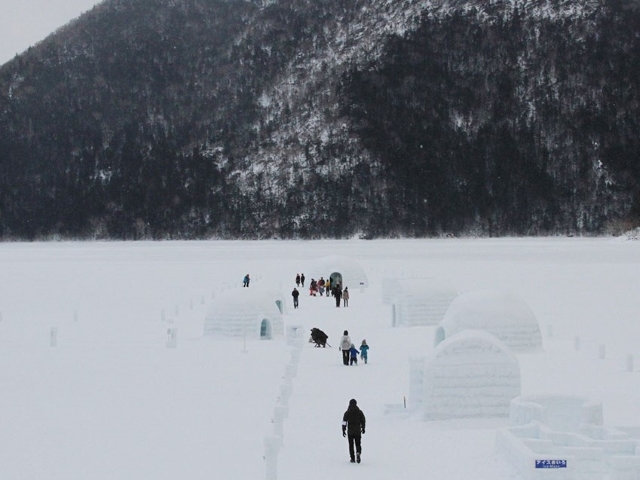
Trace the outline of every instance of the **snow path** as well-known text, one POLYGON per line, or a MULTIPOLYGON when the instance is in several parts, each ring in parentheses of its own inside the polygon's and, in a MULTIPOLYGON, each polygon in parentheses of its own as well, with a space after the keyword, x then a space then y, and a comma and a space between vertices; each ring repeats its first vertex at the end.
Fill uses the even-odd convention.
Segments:
POLYGON ((408 389, 408 355, 431 350, 432 327, 414 328, 416 333, 408 341, 405 329, 393 329, 389 326, 390 307, 382 304, 378 293, 371 289, 363 293, 358 290, 351 292, 350 307, 337 309, 333 298, 309 297, 307 291, 302 290, 299 309, 287 316, 286 323, 304 325, 305 340, 289 406, 289 416, 284 423, 284 438, 278 461, 278 480, 292 480, 302 478, 313 480, 343 478, 347 475, 354 479, 383 480, 397 477, 399 471, 413 472, 416 478, 446 478, 450 479, 485 478, 517 479, 506 462, 494 452, 495 428, 506 425, 506 419, 492 419, 438 422, 423 422, 402 414, 384 414, 386 404, 401 406, 408 389), (356 398, 367 419, 367 430, 362 439, 362 464, 354 465, 349 462, 347 441, 341 435, 342 416, 351 398, 356 398), (358 348, 364 337, 370 345, 369 363, 346 367, 342 363, 338 342, 345 328, 358 348), (330 348, 316 348, 306 341, 310 327, 322 328, 329 336, 330 348), (457 462, 451 462, 452 452, 457 456, 457 462))

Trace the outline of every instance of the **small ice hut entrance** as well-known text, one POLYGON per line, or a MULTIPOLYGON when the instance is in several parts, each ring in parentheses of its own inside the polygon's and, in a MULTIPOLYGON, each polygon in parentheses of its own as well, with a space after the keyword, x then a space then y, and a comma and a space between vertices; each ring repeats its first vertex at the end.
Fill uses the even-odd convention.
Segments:
POLYGON ((268 319, 264 318, 261 323, 260 330, 260 338, 263 339, 271 339, 272 337, 272 328, 271 323, 268 319))
POLYGON ((331 284, 332 286, 338 284, 343 285, 343 281, 342 274, 338 272, 332 272, 330 275, 331 284))

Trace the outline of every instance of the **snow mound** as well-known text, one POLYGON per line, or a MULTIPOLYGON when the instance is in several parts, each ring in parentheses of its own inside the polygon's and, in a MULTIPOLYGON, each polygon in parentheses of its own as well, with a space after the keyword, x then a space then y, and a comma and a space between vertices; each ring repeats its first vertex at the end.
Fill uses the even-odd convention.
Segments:
POLYGON ((540 329, 535 315, 529 306, 523 300, 508 292, 488 290, 479 290, 460 295, 451 304, 437 330, 435 336, 436 346, 445 339, 465 330, 479 330, 488 332, 498 338, 514 352, 524 352, 542 350, 542 342, 540 329))
POLYGON ((393 289, 393 295, 390 301, 392 308, 392 326, 415 326, 436 325, 443 319, 452 301, 457 297, 458 293, 454 288, 432 279, 398 279, 393 282, 386 282, 390 289, 393 289))
MULTIPOLYGON (((469 330, 457 334, 445 340, 436 347, 432 355, 425 360, 424 367, 422 408, 424 420, 439 420, 476 417, 484 418, 507 417, 511 400, 520 395, 520 369, 518 361, 505 345, 493 336, 485 332, 469 330)), ((415 360, 412 365, 420 365, 415 360)))
POLYGON ((282 314, 284 307, 283 299, 280 294, 249 287, 250 288, 239 288, 222 292, 212 303, 206 313, 204 324, 204 335, 243 336, 250 338, 270 338, 275 334, 283 334, 284 330, 282 314))

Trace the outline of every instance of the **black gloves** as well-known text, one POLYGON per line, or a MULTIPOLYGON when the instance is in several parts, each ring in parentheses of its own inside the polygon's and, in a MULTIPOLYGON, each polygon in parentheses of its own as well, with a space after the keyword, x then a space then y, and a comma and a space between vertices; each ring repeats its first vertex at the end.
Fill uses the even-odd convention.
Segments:
POLYGON ((346 437, 346 428, 344 427, 342 427, 342 431, 343 437, 346 437))
POLYGON ((365 428, 362 428, 362 434, 365 434, 365 428))

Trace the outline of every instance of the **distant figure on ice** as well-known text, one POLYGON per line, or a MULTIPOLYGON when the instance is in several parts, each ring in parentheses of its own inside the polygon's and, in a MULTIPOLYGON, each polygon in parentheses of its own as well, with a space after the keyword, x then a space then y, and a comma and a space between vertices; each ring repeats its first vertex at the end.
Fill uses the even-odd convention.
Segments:
POLYGON ((326 294, 327 298, 330 294, 331 288, 331 281, 330 277, 326 280, 325 284, 326 294))
POLYGON ((350 350, 352 343, 347 330, 345 330, 341 338, 339 348, 342 352, 343 365, 347 366, 349 365, 350 354, 350 350))
POLYGON ((250 278, 249 274, 246 274, 243 280, 243 287, 249 287, 250 279, 250 278))
POLYGON ((342 295, 344 307, 348 307, 349 295, 348 287, 345 287, 344 292, 343 290, 342 295))
POLYGON ((363 339, 360 348, 361 357, 363 360, 366 365, 368 361, 368 351, 369 347, 366 341, 366 339, 363 339))
POLYGON ((350 365, 354 365, 354 363, 357 367, 357 362, 358 354, 360 353, 356 348, 354 344, 351 344, 349 351, 350 355, 350 365))
POLYGON ((325 282, 322 276, 321 276, 317 283, 320 296, 324 296, 325 282))
POLYGON ((335 298, 336 302, 336 307, 340 307, 340 303, 342 295, 342 289, 340 285, 341 284, 336 284, 336 285, 333 290, 333 294, 335 298))
POLYGON ((304 287, 305 277, 304 273, 302 273, 300 277, 301 282, 301 286, 304 287))
POLYGON ((312 278, 309 289, 310 291, 310 295, 312 296, 316 296, 318 288, 316 280, 312 278))
POLYGON ((293 301, 294 309, 298 308, 298 302, 299 292, 295 286, 291 294, 293 298, 293 301))
POLYGON ((295 280, 297 288, 298 287, 300 287, 300 285, 301 279, 300 274, 296 274, 295 280))
POLYGON ((365 429, 366 421, 364 413, 360 410, 355 399, 350 399, 347 411, 343 414, 342 429, 343 437, 348 436, 349 451, 351 464, 355 462, 360 463, 361 461, 361 435, 365 433, 365 429))

